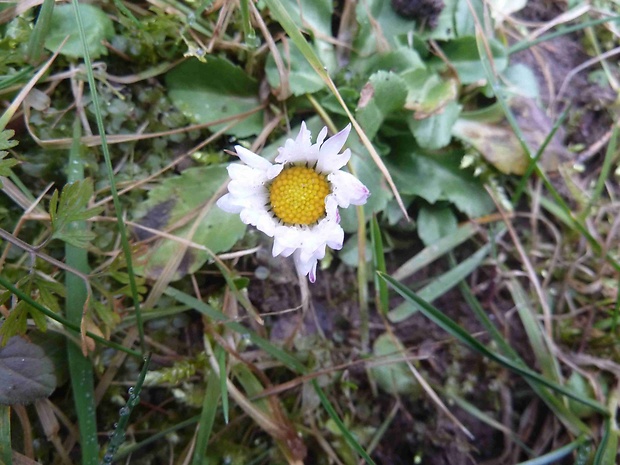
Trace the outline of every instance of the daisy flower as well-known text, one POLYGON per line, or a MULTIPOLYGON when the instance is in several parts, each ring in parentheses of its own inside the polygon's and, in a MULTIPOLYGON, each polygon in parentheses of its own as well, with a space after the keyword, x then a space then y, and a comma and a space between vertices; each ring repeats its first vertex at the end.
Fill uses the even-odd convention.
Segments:
POLYGON ((308 275, 311 282, 315 283, 317 261, 324 258, 327 246, 336 250, 342 249, 344 235, 338 209, 365 203, 370 193, 366 187, 352 175, 340 170, 351 158, 350 148, 340 152, 350 132, 350 124, 334 136, 326 140, 327 126, 320 131, 316 143, 312 144, 310 132, 302 122, 299 134, 295 139, 287 139, 283 147, 279 148, 274 164, 241 146, 234 147, 242 163, 229 164, 228 169, 231 180, 228 185, 228 193, 218 200, 217 205, 226 212, 239 214, 242 221, 253 226, 274 239, 272 255, 293 256, 297 270, 302 275, 308 275))

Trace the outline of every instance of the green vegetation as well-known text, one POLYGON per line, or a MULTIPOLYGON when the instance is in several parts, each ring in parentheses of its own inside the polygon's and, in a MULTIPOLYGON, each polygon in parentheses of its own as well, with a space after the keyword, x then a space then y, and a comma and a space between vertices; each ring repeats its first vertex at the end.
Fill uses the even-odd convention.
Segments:
POLYGON ((567 463, 610 465, 618 462, 618 385, 620 381, 620 170, 618 141, 620 10, 617 1, 565 2, 474 0, 226 0, 67 1, 41 0, 0 4, 0 463, 253 464, 540 464, 567 463), (243 216, 223 212, 215 203, 225 193, 237 145, 273 161, 288 139, 296 137, 304 121, 315 139, 325 125, 331 135, 352 124, 345 147, 353 153, 345 169, 371 191, 366 203, 338 211, 345 238, 341 250, 327 249, 313 284, 294 270, 293 258, 272 257, 272 241, 243 216))

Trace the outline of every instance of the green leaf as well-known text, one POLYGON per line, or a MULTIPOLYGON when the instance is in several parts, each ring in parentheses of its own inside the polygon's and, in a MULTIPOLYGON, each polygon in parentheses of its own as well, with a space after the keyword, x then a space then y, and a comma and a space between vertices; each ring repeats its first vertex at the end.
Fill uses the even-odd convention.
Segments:
POLYGON ((333 4, 332 0, 280 0, 280 2, 286 9, 297 26, 301 29, 309 29, 313 32, 318 33, 324 37, 332 37, 332 26, 333 4))
POLYGON ((358 2, 356 9, 356 16, 359 26, 357 35, 352 48, 357 52, 362 62, 366 57, 374 55, 376 52, 383 53, 388 51, 397 45, 397 38, 399 35, 406 34, 412 31, 416 23, 401 17, 395 13, 389 1, 379 0, 369 0, 362 2, 358 2))
MULTIPOLYGON (((240 68, 223 58, 210 57, 206 63, 202 63, 197 60, 187 60, 166 74, 165 80, 171 100, 188 118, 196 123, 207 123, 234 116, 257 109, 261 105, 258 96, 258 83, 250 77, 240 68)), ((263 114, 262 110, 243 118, 236 124, 225 132, 238 137, 245 137, 257 134, 263 129, 263 114)), ((222 129, 231 122, 213 125, 210 130, 215 131, 222 129)))
MULTIPOLYGON (((476 39, 474 36, 465 36, 449 42, 442 48, 443 52, 451 64, 456 70, 462 84, 471 84, 482 80, 486 80, 486 73, 484 68, 481 64, 476 39)), ((507 66, 508 62, 506 49, 498 40, 491 38, 487 38, 493 59, 495 71, 501 73, 507 66)), ((435 62, 439 63, 438 58, 435 62)))
MULTIPOLYGON (((278 49, 283 59, 287 72, 288 82, 288 86, 291 92, 296 96, 315 93, 325 87, 325 83, 321 77, 316 73, 303 55, 296 46, 291 42, 286 48, 280 42, 278 49)), ((281 86, 280 77, 272 54, 269 54, 266 61, 265 69, 267 80, 272 88, 276 89, 281 86)))
MULTIPOLYGON (((164 180, 160 185, 150 191, 148 200, 141 205, 140 209, 145 212, 138 222, 150 228, 169 232, 181 238, 185 238, 193 226, 194 219, 200 208, 205 205, 228 178, 226 167, 222 165, 192 168, 185 170, 181 175, 164 180), (170 227, 180 223, 184 224, 170 231, 170 227)), ((226 252, 244 235, 246 228, 237 215, 226 213, 213 204, 201 220, 191 240, 196 243, 206 247, 214 253, 226 252)), ((149 248, 143 261, 143 265, 137 267, 137 273, 149 277, 157 277, 171 257, 178 254, 179 242, 162 238, 149 243, 149 248)), ((188 248, 179 268, 173 278, 179 279, 186 274, 193 273, 201 267, 210 256, 206 251, 188 248)), ((140 239, 147 239, 151 234, 136 228, 136 233, 140 239)))
POLYGON ((515 63, 506 69, 503 75, 504 81, 507 86, 507 91, 510 93, 530 98, 538 98, 539 92, 538 81, 533 71, 526 65, 522 63, 515 63))
POLYGON ((402 109, 405 103, 407 95, 407 90, 404 80, 394 72, 378 71, 370 77, 368 82, 364 87, 362 91, 356 114, 358 121, 364 129, 368 137, 372 139, 375 135, 383 122, 391 113, 402 109))
POLYGON ((401 75, 404 80, 408 90, 405 108, 415 112, 415 119, 423 119, 441 111, 447 104, 458 99, 459 86, 456 79, 444 79, 434 72, 424 68, 409 70, 401 75))
MULTIPOLYGON (((15 134, 15 130, 4 130, 0 132, 0 151, 12 148, 18 145, 18 141, 12 139, 15 134)), ((5 152, 0 152, 1 153, 7 153, 5 152)))
POLYGON ((454 15, 454 21, 456 37, 471 36, 475 35, 476 29, 475 30, 476 23, 470 9, 470 5, 475 12, 477 18, 484 18, 484 5, 482 0, 471 0, 467 1, 458 1, 456 7, 454 15))
POLYGON ((417 219, 418 235, 426 246, 434 244, 441 239, 457 231, 458 225, 457 219, 451 208, 444 205, 425 205, 419 211, 417 219))
POLYGON ((63 187, 62 192, 58 196, 58 190, 55 190, 50 200, 49 211, 53 232, 52 237, 60 239, 68 243, 81 247, 85 247, 94 236, 90 231, 80 231, 69 228, 70 223, 77 221, 84 221, 96 215, 102 211, 104 207, 85 208, 93 195, 93 184, 92 179, 88 178, 83 181, 78 181, 67 184, 63 187))
POLYGON ((370 371, 374 379, 382 390, 393 395, 402 394, 414 395, 415 398, 420 394, 421 390, 419 385, 415 380, 407 364, 401 359, 406 355, 406 351, 403 345, 394 336, 387 333, 382 333, 375 341, 373 345, 373 355, 381 363, 371 367, 370 371), (390 359, 397 359, 391 362, 390 359))
MULTIPOLYGON (((84 49, 79 34, 77 21, 74 14, 73 6, 69 4, 63 4, 55 7, 53 12, 49 31, 44 44, 47 50, 56 51, 68 35, 68 39, 60 53, 66 56, 74 58, 84 58, 84 49)), ((114 27, 110 18, 100 9, 90 4, 80 3, 78 6, 85 29, 88 51, 92 59, 96 59, 103 55, 107 55, 107 49, 103 44, 103 40, 110 40, 114 35, 114 27)))
POLYGON ((9 339, 6 345, 0 349, 0 404, 26 404, 50 396, 56 386, 56 378, 53 364, 40 347, 16 336, 9 339))
POLYGON ((393 144, 393 154, 386 161, 397 187, 402 194, 411 194, 419 196, 432 204, 440 200, 446 200, 451 202, 462 212, 471 217, 477 217, 489 213, 494 207, 493 202, 479 181, 470 174, 460 168, 461 153, 457 152, 446 153, 438 156, 425 153, 415 148, 415 144, 406 137, 393 144))
POLYGON ((452 128, 458 117, 461 111, 461 106, 454 101, 450 101, 439 113, 420 120, 410 118, 408 121, 409 126, 418 144, 425 149, 436 150, 445 147, 450 143, 452 136, 452 128))
MULTIPOLYGON (((8 177, 11 173, 11 168, 19 163, 19 161, 14 159, 4 159, 9 153, 3 149, 8 149, 14 147, 19 143, 16 141, 11 139, 14 135, 15 132, 12 130, 5 130, 0 132, 0 176, 8 177)), ((0 189, 3 185, 0 178, 0 189)))
POLYGON ((368 75, 383 70, 388 70, 400 74, 409 71, 421 69, 425 69, 424 63, 416 50, 408 46, 398 46, 395 50, 385 53, 372 55, 368 57, 360 58, 360 65, 363 64, 363 74, 368 75))

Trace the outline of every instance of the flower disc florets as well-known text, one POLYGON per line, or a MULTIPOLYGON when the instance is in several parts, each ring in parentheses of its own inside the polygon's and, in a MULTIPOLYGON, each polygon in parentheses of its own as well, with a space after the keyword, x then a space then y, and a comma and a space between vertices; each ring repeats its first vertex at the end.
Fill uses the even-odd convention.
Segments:
POLYGON ((351 153, 349 148, 339 154, 350 132, 350 125, 326 141, 327 128, 323 128, 319 134, 316 143, 311 144, 311 135, 303 122, 297 138, 287 140, 275 159, 275 164, 240 146, 234 147, 243 164, 232 163, 227 169, 231 178, 227 192, 217 203, 220 208, 231 213, 239 213, 242 221, 255 226, 269 236, 274 238, 272 256, 293 256, 298 273, 309 276, 311 282, 315 282, 317 262, 325 256, 326 245, 335 250, 342 248, 345 233, 339 223, 338 207, 347 208, 350 204, 361 205, 365 203, 369 195, 368 189, 352 175, 340 170, 350 159, 351 153))

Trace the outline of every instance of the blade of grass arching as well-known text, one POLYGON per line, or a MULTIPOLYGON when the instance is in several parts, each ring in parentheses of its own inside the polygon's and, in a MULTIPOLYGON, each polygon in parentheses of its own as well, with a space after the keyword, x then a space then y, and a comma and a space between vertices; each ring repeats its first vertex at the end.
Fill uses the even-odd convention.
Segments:
POLYGON ((557 31, 544 35, 533 40, 518 42, 508 48, 508 55, 513 54, 532 47, 536 45, 580 30, 609 22, 620 22, 620 16, 612 16, 614 17, 601 18, 583 22, 572 26, 564 27, 557 31))
MULTIPOLYGON (((490 319, 466 283, 462 281, 459 286, 465 300, 476 317, 497 345, 503 354, 517 363, 525 366, 525 362, 521 358, 517 352, 513 349, 490 319)), ((588 427, 570 410, 562 400, 557 397, 550 391, 533 380, 525 379, 532 389, 547 405, 562 422, 575 434, 590 434, 588 427)), ((452 266, 456 263, 452 257, 450 257, 452 266)))
POLYGON ((530 162, 525 172, 521 178, 511 200, 514 205, 518 204, 521 196, 525 190, 527 182, 535 170, 535 168, 546 148, 553 138, 565 120, 571 107, 568 105, 557 119, 552 129, 538 149, 536 154, 530 162))
POLYGON ((575 392, 548 379, 525 366, 491 350, 472 336, 464 329, 442 312, 421 298, 415 293, 388 275, 380 273, 381 277, 386 280, 391 287, 404 298, 417 306, 424 315, 437 325, 471 349, 528 379, 540 383, 553 390, 569 397, 592 408, 599 413, 608 416, 609 412, 603 405, 596 401, 575 392))
POLYGON ((510 279, 508 283, 508 288, 512 297, 524 329, 528 338, 529 344, 533 351, 538 365, 545 376, 557 382, 561 382, 560 368, 557 359, 552 355, 553 351, 543 329, 540 325, 533 309, 531 308, 530 301, 527 297, 524 289, 516 279, 510 279))
POLYGON ((55 0, 44 0, 38 14, 37 20, 30 37, 26 54, 26 61, 35 66, 40 60, 44 49, 43 45, 50 28, 51 19, 55 2, 55 0))
POLYGON ((524 462, 520 462, 518 465, 549 465, 556 464, 563 458, 567 456, 583 445, 588 442, 588 438, 582 435, 570 443, 554 451, 524 462))
POLYGON ((472 223, 466 223, 458 228, 457 230, 447 236, 443 237, 434 244, 427 247, 406 262, 392 274, 393 278, 400 281, 410 276, 453 249, 473 236, 477 231, 477 227, 472 223))
MULTIPOLYGON (((458 265, 453 267, 447 272, 434 278, 431 283, 421 289, 418 293, 421 299, 431 302, 447 292, 475 270, 486 257, 491 249, 491 244, 487 244, 458 265)), ((418 307, 410 302, 406 301, 392 310, 388 314, 388 318, 392 323, 397 323, 406 319, 418 311, 418 307)))
POLYGON ((348 429, 341 419, 324 392, 320 387, 317 380, 313 379, 311 382, 323 406, 342 434, 345 440, 349 445, 353 449, 365 460, 367 464, 375 465, 375 463, 361 445, 357 441, 352 433, 348 429))
MULTIPOLYGON (((386 265, 381 232, 376 216, 374 214, 371 220, 371 238, 373 250, 373 262, 375 271, 386 272, 386 265)), ((388 310, 389 303, 387 286, 384 280, 379 279, 378 275, 375 274, 375 288, 377 307, 384 315, 388 310)))
POLYGON ((12 455, 11 432, 10 417, 11 411, 11 407, 7 405, 0 405, 0 463, 8 465, 12 465, 12 455))
MULTIPOLYGON (((67 319, 60 316, 31 298, 31 296, 23 292, 6 279, 0 274, 0 285, 6 289, 33 308, 39 311, 49 318, 57 322, 66 328, 79 333, 81 329, 79 324, 76 324, 67 319)), ((113 342, 107 340, 100 336, 89 331, 86 331, 86 336, 105 346, 121 351, 133 356, 141 357, 140 353, 113 342)))
POLYGON ((91 59, 88 49, 87 40, 79 7, 79 0, 72 0, 72 3, 81 40, 84 54, 84 59, 94 112, 101 141, 101 146, 104 157, 106 170, 110 186, 110 192, 113 200, 120 238, 127 270, 139 335, 141 353, 145 353, 144 329, 141 315, 140 302, 133 267, 132 255, 125 224, 123 220, 123 214, 118 195, 110 153, 106 138, 105 126, 103 120, 96 84, 93 72, 91 59))
MULTIPOLYGON (((69 370, 80 436, 82 463, 95 465, 98 461, 99 447, 97 436, 96 407, 94 397, 94 372, 89 358, 74 344, 67 344, 67 351, 69 370)), ((87 292, 86 286, 82 279, 72 273, 66 273, 65 281, 66 285, 66 304, 65 313, 68 320, 79 326, 83 323, 87 292)), ((84 167, 80 147, 80 137, 81 133, 80 120, 76 116, 73 126, 73 144, 69 156, 67 182, 71 183, 84 180, 84 167)), ((77 247, 67 243, 65 247, 65 260, 67 265, 85 274, 89 272, 87 249, 77 247)), ((76 221, 66 227, 74 231, 84 231, 86 227, 86 221, 76 221)))
MULTIPOLYGON (((226 371, 220 371, 219 375, 215 370, 209 370, 206 382, 206 391, 204 396, 196 440, 192 463, 194 465, 202 465, 206 454, 208 443, 212 430, 217 411, 218 403, 221 391, 220 377, 224 377, 224 383, 226 379, 226 371)), ((220 346, 216 346, 215 352, 224 352, 220 346)))
POLYGON ((102 465, 108 465, 119 459, 116 455, 117 450, 125 441, 127 427, 131 413, 135 407, 139 404, 140 393, 150 364, 151 354, 147 353, 143 360, 143 365, 134 387, 129 389, 130 394, 125 406, 121 407, 119 411, 119 420, 115 428, 102 461, 102 465))
POLYGON ((618 443, 618 434, 612 430, 612 423, 613 419, 605 418, 604 429, 602 438, 598 447, 593 461, 593 465, 615 465, 616 463, 615 459, 617 455, 618 443))
POLYGON ((580 216, 580 220, 584 221, 593 207, 599 200, 603 191, 606 182, 610 177, 611 170, 617 156, 617 152, 616 152, 619 127, 616 122, 613 129, 612 135, 608 144, 600 174, 598 178, 587 206, 580 216))
POLYGON ((380 156, 367 136, 349 109, 336 86, 332 80, 328 72, 315 52, 303 35, 282 4, 280 0, 265 0, 272 16, 282 27, 305 58, 319 76, 325 83, 343 109, 350 120, 362 143, 369 153, 374 162, 386 180, 395 197, 399 206, 404 214, 405 218, 409 218, 406 208, 390 174, 380 156))

